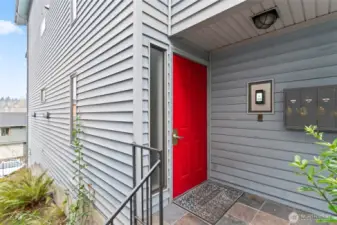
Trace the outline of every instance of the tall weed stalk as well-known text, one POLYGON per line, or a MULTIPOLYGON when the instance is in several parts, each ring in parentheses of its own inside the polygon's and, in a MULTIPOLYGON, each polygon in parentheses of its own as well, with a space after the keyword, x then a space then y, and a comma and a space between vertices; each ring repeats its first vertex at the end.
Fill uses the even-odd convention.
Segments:
POLYGON ((81 128, 80 119, 77 115, 72 134, 73 139, 72 143, 76 157, 73 161, 76 166, 76 170, 74 174, 73 178, 77 183, 75 186, 73 191, 76 195, 75 199, 71 201, 69 195, 66 201, 68 206, 68 212, 67 225, 79 225, 86 224, 91 213, 92 209, 92 205, 94 196, 94 192, 90 184, 86 184, 85 179, 85 174, 82 172, 87 168, 87 164, 84 162, 83 155, 83 146, 81 143, 79 136, 82 131, 81 128))

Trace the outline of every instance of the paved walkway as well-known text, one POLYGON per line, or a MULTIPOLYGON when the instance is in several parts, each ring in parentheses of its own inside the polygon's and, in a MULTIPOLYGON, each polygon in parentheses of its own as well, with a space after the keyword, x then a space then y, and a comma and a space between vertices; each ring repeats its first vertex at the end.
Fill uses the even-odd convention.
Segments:
MULTIPOLYGON (((244 194, 227 212, 216 225, 314 225, 319 224, 315 222, 316 218, 313 214, 307 213, 272 201, 266 200, 256 195, 244 194), (289 214, 293 215, 291 223, 289 218, 289 214)), ((190 213, 174 204, 171 204, 164 209, 164 225, 210 225, 198 217, 190 213)), ((319 225, 328 225, 327 223, 323 224, 319 225)))

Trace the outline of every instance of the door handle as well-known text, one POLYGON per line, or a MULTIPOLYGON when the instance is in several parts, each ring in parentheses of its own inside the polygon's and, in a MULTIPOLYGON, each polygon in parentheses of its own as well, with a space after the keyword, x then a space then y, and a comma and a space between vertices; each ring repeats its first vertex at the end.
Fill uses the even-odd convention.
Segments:
POLYGON ((177 130, 178 129, 173 129, 172 137, 172 141, 174 146, 178 144, 178 140, 184 139, 183 138, 183 137, 178 135, 177 130))
POLYGON ((173 138, 179 139, 183 139, 185 137, 179 136, 178 135, 174 133, 173 136, 173 138))

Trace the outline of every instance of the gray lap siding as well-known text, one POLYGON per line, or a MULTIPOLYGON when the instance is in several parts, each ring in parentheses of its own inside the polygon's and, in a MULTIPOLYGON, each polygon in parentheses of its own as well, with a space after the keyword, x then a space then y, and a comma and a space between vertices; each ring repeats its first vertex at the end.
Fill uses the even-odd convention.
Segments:
MULTIPOLYGON (((289 164, 296 153, 310 160, 319 153, 319 148, 311 143, 315 141, 300 131, 290 131, 285 129, 283 118, 283 89, 290 88, 337 84, 337 53, 337 44, 336 40, 337 26, 332 22, 327 23, 257 42, 232 48, 219 50, 212 53, 211 70, 212 78, 211 91, 211 179, 240 188, 249 192, 254 192, 293 206, 316 212, 327 212, 326 203, 316 195, 311 193, 300 193, 296 190, 299 186, 307 184, 306 179, 296 176, 289 164), (275 115, 264 115, 264 122, 257 122, 256 115, 246 115, 246 88, 247 82, 274 78, 275 84, 275 115)), ((331 140, 334 134, 327 134, 327 138, 331 140)))

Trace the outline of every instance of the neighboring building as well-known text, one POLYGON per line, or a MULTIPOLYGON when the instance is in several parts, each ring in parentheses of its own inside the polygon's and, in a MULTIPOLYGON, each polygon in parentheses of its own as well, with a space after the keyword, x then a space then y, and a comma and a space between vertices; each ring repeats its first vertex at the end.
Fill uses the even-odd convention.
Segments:
MULTIPOLYGON (((85 173, 96 192, 95 206, 105 217, 109 217, 130 192, 133 186, 132 167, 132 143, 165 149, 166 185, 164 196, 165 204, 171 202, 173 198, 205 180, 210 179, 296 207, 313 212, 327 212, 326 204, 322 199, 311 193, 299 193, 296 188, 308 182, 295 174, 289 164, 295 154, 300 154, 309 159, 320 151, 302 131, 286 130, 284 118, 284 89, 325 85, 337 85, 337 1, 263 0, 200 0, 127 0, 105 1, 73 0, 17 0, 16 23, 27 24, 28 40, 28 143, 31 154, 30 165, 37 164, 49 171, 59 184, 69 188, 73 182, 71 178, 75 169, 72 161, 74 156, 71 146, 71 129, 76 115, 80 115, 83 132, 81 138, 84 148, 85 159, 89 166, 85 173), (256 115, 247 114, 247 82, 273 79, 274 87, 271 93, 274 101, 272 112, 257 120, 256 115), (269 13, 267 23, 277 17, 276 22, 266 29, 257 29, 258 21, 253 22, 252 16, 276 8, 279 17, 269 13), (186 138, 180 140, 172 139, 174 130, 186 138)), ((127 223, 130 214, 126 208, 119 217, 120 222, 127 223)), ((154 196, 153 207, 155 211, 158 206, 158 195, 154 196)), ((145 153, 145 166, 152 162, 145 153)))
POLYGON ((17 113, 13 112, 1 113, 0 111, 0 160, 2 161, 6 159, 24 156, 24 151, 26 144, 26 131, 27 121, 26 123, 27 118, 26 113, 17 113))
POLYGON ((6 98, 2 97, 1 99, 0 97, 0 113, 5 112, 25 112, 27 111, 26 100, 22 98, 20 99, 13 99, 8 97, 6 98))

